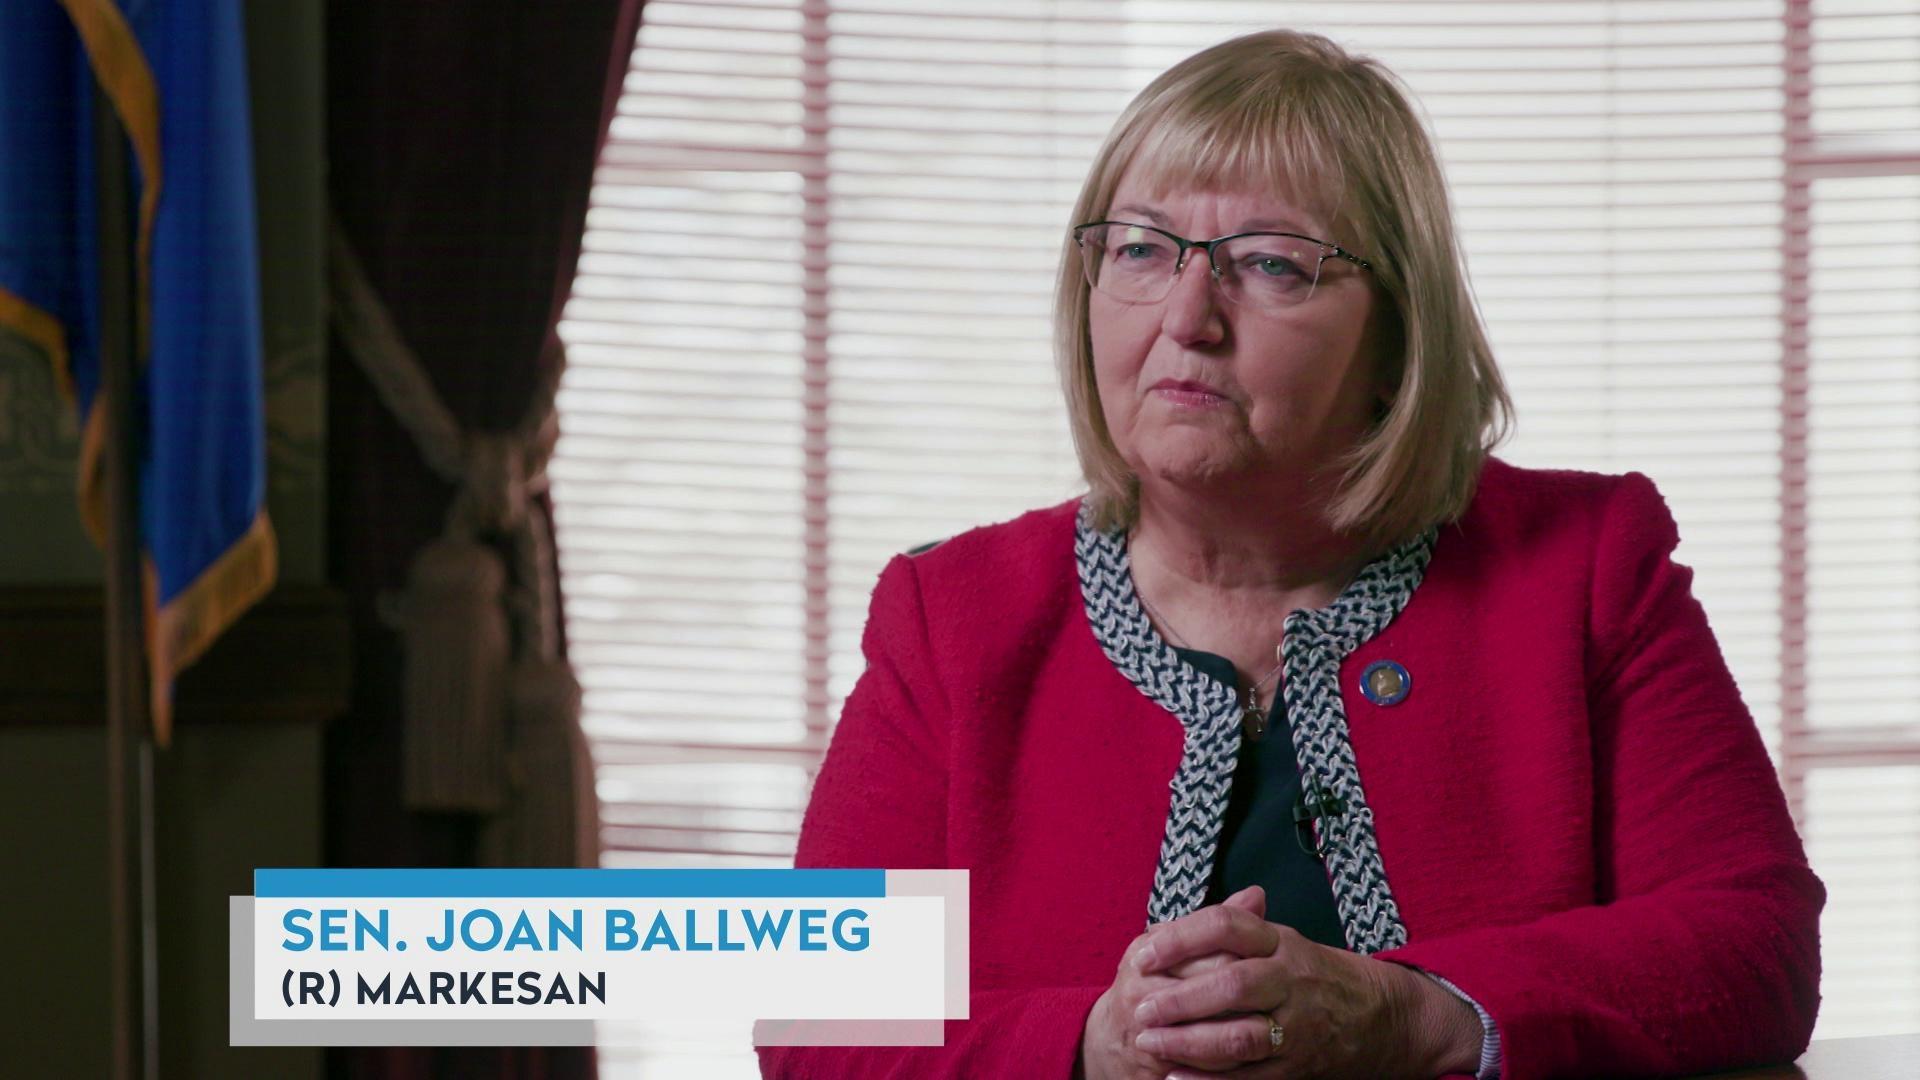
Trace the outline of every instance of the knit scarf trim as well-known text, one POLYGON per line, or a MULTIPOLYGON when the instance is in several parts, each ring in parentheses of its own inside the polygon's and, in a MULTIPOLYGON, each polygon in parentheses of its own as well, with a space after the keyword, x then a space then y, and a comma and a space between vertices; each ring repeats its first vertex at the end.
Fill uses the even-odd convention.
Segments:
MULTIPOLYGON (((1349 737, 1338 678, 1343 658, 1384 629, 1405 606, 1424 577, 1438 533, 1430 529, 1367 564, 1328 608, 1293 611, 1284 622, 1282 697, 1305 787, 1345 801, 1345 814, 1319 820, 1318 838, 1349 948, 1364 955, 1406 944, 1406 932, 1382 865, 1371 809, 1366 800, 1349 737)), ((1182 660, 1151 624, 1135 590, 1124 530, 1101 532, 1091 527, 1089 504, 1083 499, 1076 520, 1075 554, 1085 610, 1098 642, 1113 665, 1146 696, 1172 713, 1185 728, 1182 758, 1170 782, 1169 814, 1147 912, 1148 925, 1182 917, 1201 907, 1211 877, 1241 740, 1241 711, 1236 692, 1182 660)))

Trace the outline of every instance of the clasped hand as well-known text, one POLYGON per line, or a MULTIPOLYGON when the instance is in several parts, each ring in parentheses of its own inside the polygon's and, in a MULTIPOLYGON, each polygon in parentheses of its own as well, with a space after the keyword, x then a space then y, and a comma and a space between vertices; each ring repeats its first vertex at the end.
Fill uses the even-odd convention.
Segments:
POLYGON ((1420 1077, 1422 1064, 1412 1026, 1424 978, 1408 968, 1315 943, 1289 927, 1264 920, 1265 892, 1255 885, 1218 904, 1151 928, 1128 945, 1113 983, 1092 1008, 1083 1037, 1082 1054, 1087 1080, 1137 1080, 1204 1076, 1273 1080, 1349 1077, 1420 1077), (1269 1017, 1284 1026, 1280 1047, 1272 1046, 1269 1017))

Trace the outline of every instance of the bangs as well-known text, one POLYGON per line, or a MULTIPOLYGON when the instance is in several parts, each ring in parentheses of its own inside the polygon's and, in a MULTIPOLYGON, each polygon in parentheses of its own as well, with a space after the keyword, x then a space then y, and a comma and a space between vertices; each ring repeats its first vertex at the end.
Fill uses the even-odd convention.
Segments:
MULTIPOLYGON (((1346 167, 1335 138, 1299 108, 1282 109, 1268 88, 1242 84, 1231 97, 1188 99, 1147 124, 1128 162, 1156 200, 1175 190, 1259 190, 1290 204, 1326 235, 1337 232, 1345 218, 1346 167)), ((1353 236, 1320 235, 1317 239, 1353 244, 1353 236)))
MULTIPOLYGON (((1122 178, 1133 195, 1155 202, 1183 194, 1245 194, 1286 203, 1314 237, 1364 259, 1389 321, 1380 337, 1383 392, 1373 426, 1339 461, 1339 492, 1326 509, 1326 522, 1336 530, 1367 536, 1383 550, 1465 512, 1486 454, 1511 430, 1512 405, 1485 334, 1454 233, 1446 182, 1425 125, 1403 84, 1374 58, 1354 56, 1323 35, 1275 29, 1234 38, 1196 53, 1156 77, 1123 111, 1103 142, 1073 207, 1071 222, 1102 220, 1113 211, 1122 178)), ((1073 235, 1063 237, 1054 301, 1055 352, 1075 445, 1097 529, 1124 528, 1139 520, 1140 481, 1107 428, 1092 348, 1091 288, 1073 235)))

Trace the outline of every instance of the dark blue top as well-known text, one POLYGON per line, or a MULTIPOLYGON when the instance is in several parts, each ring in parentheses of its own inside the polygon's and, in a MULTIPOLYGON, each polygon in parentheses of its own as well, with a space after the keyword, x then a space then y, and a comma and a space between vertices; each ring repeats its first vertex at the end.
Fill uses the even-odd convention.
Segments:
MULTIPOLYGON (((1258 742, 1243 736, 1205 903, 1214 904, 1250 885, 1259 884, 1266 890, 1266 920, 1290 926, 1314 942, 1345 950, 1347 945, 1323 862, 1306 850, 1314 843, 1309 826, 1296 824, 1294 813, 1302 798, 1302 787, 1290 729, 1277 696, 1267 732, 1258 742)), ((1231 688, 1238 685, 1236 669, 1228 658, 1198 650, 1175 648, 1175 652, 1190 665, 1231 688)))

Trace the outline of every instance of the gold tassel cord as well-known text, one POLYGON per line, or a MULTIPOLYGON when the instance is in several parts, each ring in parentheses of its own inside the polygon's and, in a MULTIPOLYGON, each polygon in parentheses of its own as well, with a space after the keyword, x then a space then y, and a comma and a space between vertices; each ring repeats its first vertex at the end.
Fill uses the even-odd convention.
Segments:
POLYGON ((558 656, 559 593, 546 523, 531 502, 545 488, 544 468, 557 435, 554 401, 564 360, 555 337, 527 416, 509 433, 464 432, 437 394, 365 275, 338 221, 332 221, 329 251, 333 325, 348 350, 434 471, 460 488, 442 535, 416 554, 403 592, 381 599, 382 618, 399 633, 405 656, 403 754, 404 797, 412 810, 481 814, 480 862, 492 866, 598 865, 598 810, 590 756, 581 727, 581 689, 568 663, 558 656))

